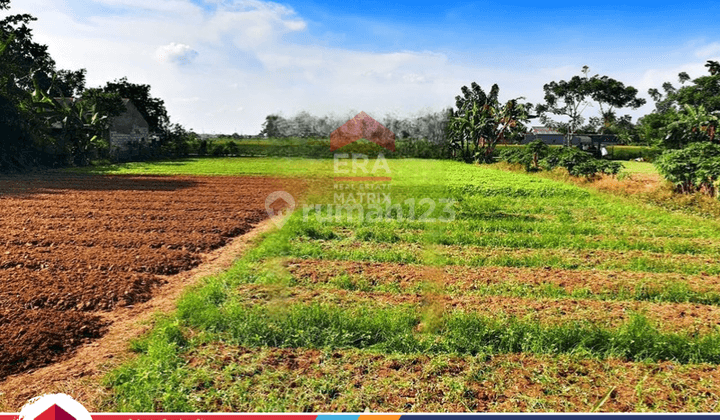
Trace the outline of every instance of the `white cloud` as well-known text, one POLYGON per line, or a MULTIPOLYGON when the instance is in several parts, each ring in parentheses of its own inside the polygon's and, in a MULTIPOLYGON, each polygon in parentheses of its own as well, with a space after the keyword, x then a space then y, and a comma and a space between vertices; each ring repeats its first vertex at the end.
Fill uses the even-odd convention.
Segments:
POLYGON ((107 6, 111 6, 133 10, 135 10, 169 12, 175 14, 180 14, 196 10, 198 9, 187 1, 181 0, 155 0, 151 1, 141 0, 93 0, 96 2, 107 6))
POLYGON ((716 57, 720 54, 720 42, 714 42, 696 50, 695 55, 699 58, 704 59, 716 57))
MULTIPOLYGON (((500 85, 502 100, 522 96, 532 103, 542 102, 542 84, 578 75, 583 64, 588 64, 595 74, 594 64, 583 57, 537 55, 497 61, 456 64, 447 54, 428 51, 373 52, 326 47, 321 39, 313 43, 305 20, 289 7, 277 3, 254 0, 205 0, 206 8, 185 0, 93 0, 25 0, 23 5, 12 4, 11 13, 31 13, 40 19, 32 25, 36 41, 49 45, 49 50, 61 68, 88 68, 88 86, 97 86, 126 75, 131 82, 151 84, 153 95, 164 99, 172 120, 198 131, 257 133, 267 114, 280 112, 287 117, 304 110, 316 115, 345 114, 362 110, 379 117, 389 113, 408 115, 424 109, 437 110, 453 105, 461 87, 475 81, 487 90, 494 82, 500 85), (286 35, 302 33, 305 40, 302 45, 290 42, 286 35)), ((690 62, 687 56, 717 54, 718 42, 689 46, 677 53, 687 65, 675 58, 672 62, 649 53, 637 59, 651 64, 654 70, 640 71, 619 62, 596 70, 638 88, 644 97, 648 87, 659 87, 665 81, 676 82, 678 71, 687 71, 693 78, 705 74, 704 60, 690 62)), ((334 38, 344 38, 350 34, 339 34, 334 38)))
POLYGON ((198 52, 194 50, 188 45, 175 43, 171 43, 160 47, 156 50, 156 59, 161 62, 169 62, 183 65, 190 64, 198 56, 198 52))

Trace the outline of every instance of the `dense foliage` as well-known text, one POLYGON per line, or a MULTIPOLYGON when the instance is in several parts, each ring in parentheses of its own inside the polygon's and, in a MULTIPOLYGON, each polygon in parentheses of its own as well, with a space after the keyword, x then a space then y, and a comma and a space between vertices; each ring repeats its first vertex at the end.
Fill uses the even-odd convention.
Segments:
POLYGON ((662 85, 663 93, 656 89, 650 89, 649 93, 656 102, 655 111, 641 119, 640 130, 648 142, 666 151, 654 162, 663 176, 674 185, 677 192, 687 194, 698 192, 715 197, 717 189, 716 184, 720 168, 718 157, 720 138, 717 131, 720 123, 720 63, 710 60, 705 64, 710 74, 692 80, 685 72, 678 74, 680 83, 688 85, 676 89, 669 81, 662 85))
POLYGON ((617 174, 622 167, 621 163, 596 158, 588 153, 572 147, 552 148, 541 141, 537 140, 522 147, 504 149, 500 154, 500 159, 515 164, 522 164, 528 172, 544 169, 551 170, 557 167, 565 168, 570 175, 590 178, 600 174, 617 174))
MULTIPOLYGON (((288 118, 273 114, 267 116, 260 133, 261 136, 278 139, 295 137, 296 138, 328 138, 331 133, 347 121, 352 115, 344 117, 330 116, 316 117, 304 111, 292 117, 288 118)), ((442 147, 446 142, 446 131, 448 120, 448 111, 443 112, 431 112, 411 118, 400 119, 391 115, 387 115, 377 120, 397 135, 395 139, 424 139, 431 143, 442 147)))
POLYGON ((539 104, 536 109, 540 119, 546 126, 551 127, 567 135, 568 141, 576 133, 614 133, 627 140, 632 140, 634 128, 629 115, 618 117, 615 110, 628 107, 635 109, 645 104, 645 100, 637 97, 638 90, 631 86, 626 86, 621 82, 606 76, 596 75, 588 78, 589 69, 586 65, 583 69, 584 76, 574 76, 568 81, 551 82, 543 86, 545 103, 539 104), (593 103, 597 105, 601 115, 590 117, 587 121, 582 113, 593 103), (550 114, 566 118, 568 121, 559 121, 551 119, 550 114))
POLYGON ((716 196, 716 183, 720 175, 720 145, 707 142, 695 142, 682 149, 669 150, 662 154, 655 162, 660 173, 673 184, 678 192, 687 193, 700 192, 712 196, 716 196))
POLYGON ((469 162, 492 162, 496 146, 500 143, 517 141, 523 137, 526 130, 524 126, 525 122, 529 121, 527 111, 530 106, 519 102, 520 98, 510 100, 502 105, 498 99, 499 89, 497 84, 493 85, 490 91, 487 95, 478 84, 473 82, 470 89, 465 86, 461 88, 463 96, 456 96, 456 104, 457 110, 449 109, 448 140, 456 158, 469 162))
MULTIPOLYGON (((139 157, 155 157, 163 155, 180 155, 192 138, 179 125, 171 125, 162 100, 151 96, 149 85, 131 83, 125 78, 108 83, 102 88, 85 88, 86 69, 73 71, 58 69, 46 46, 34 42, 29 24, 37 19, 28 14, 8 15, 0 21, 0 118, 0 171, 22 170, 39 165, 87 165, 93 157, 108 157, 109 146, 107 136, 112 118, 121 114, 126 109, 121 98, 129 98, 148 123, 151 134, 156 141, 147 147, 148 153, 139 157)), ((0 10, 9 10, 10 0, 0 0, 0 10)))

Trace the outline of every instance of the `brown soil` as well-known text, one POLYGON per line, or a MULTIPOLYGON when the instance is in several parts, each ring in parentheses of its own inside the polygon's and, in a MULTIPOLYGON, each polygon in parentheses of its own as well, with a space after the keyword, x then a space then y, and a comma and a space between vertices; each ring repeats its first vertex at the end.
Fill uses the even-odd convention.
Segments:
MULTIPOLYGON (((656 272, 672 272, 682 268, 693 270, 705 267, 708 271, 717 270, 720 265, 716 257, 709 255, 675 254, 652 252, 637 250, 620 251, 614 250, 581 250, 571 249, 490 247, 451 245, 435 245, 433 251, 439 255, 460 261, 468 261, 478 257, 485 257, 491 264, 493 259, 498 257, 518 259, 539 257, 546 258, 562 253, 563 263, 576 268, 588 269, 603 268, 622 268, 638 260, 645 261, 649 264, 658 266, 652 268, 656 272)), ((420 259, 423 253, 427 251, 423 245, 418 243, 373 243, 358 241, 336 243, 322 240, 297 238, 296 242, 307 242, 317 244, 324 250, 339 250, 346 252, 361 250, 369 250, 382 252, 386 250, 401 251, 420 259)), ((700 271, 700 275, 707 275, 705 271, 700 271)))
POLYGON ((337 412, 341 411, 420 412, 527 411, 601 411, 616 412, 639 411, 714 411, 718 409, 718 393, 716 384, 720 381, 720 370, 710 365, 681 365, 670 362, 652 363, 635 363, 613 359, 603 360, 583 359, 572 356, 549 356, 525 354, 510 354, 491 357, 461 357, 410 355, 389 355, 347 350, 328 352, 317 350, 268 348, 264 349, 224 346, 198 349, 202 353, 196 360, 192 354, 188 355, 190 365, 201 364, 213 371, 227 369, 226 374, 213 376, 211 387, 229 398, 203 399, 208 411, 247 411, 264 405, 269 392, 277 399, 287 401, 287 411, 337 412), (250 391, 241 398, 233 398, 233 392, 225 393, 220 390, 236 387, 240 379, 250 391))
MULTIPOLYGON (((239 288, 239 298, 251 305, 264 304, 283 306, 290 304, 315 302, 335 304, 348 307, 358 305, 389 307, 400 305, 415 306, 428 315, 440 316, 444 312, 460 311, 477 313, 488 317, 507 316, 534 320, 547 325, 574 322, 587 323, 604 327, 617 327, 629 321, 633 314, 642 314, 664 331, 698 333, 716 332, 720 326, 720 306, 689 303, 658 303, 643 301, 608 301, 589 299, 522 298, 505 296, 462 294, 446 295, 443 291, 442 269, 429 268, 423 273, 418 271, 416 281, 426 281, 426 287, 400 293, 372 291, 353 291, 327 287, 318 287, 322 282, 317 282, 309 287, 300 285, 292 288, 269 285, 246 285, 239 288)), ((311 277, 317 272, 325 272, 324 263, 337 263, 315 261, 315 269, 308 268, 304 274, 311 277)), ((402 277, 407 271, 399 266, 392 268, 394 275, 402 277)), ((288 269, 298 277, 297 260, 293 260, 288 269)), ((377 268, 381 264, 370 264, 377 268)))
POLYGON ((103 335, 112 321, 102 313, 148 301, 158 287, 175 280, 169 276, 197 267, 209 252, 226 244, 234 237, 243 234, 267 217, 264 201, 268 194, 279 189, 289 190, 288 180, 251 177, 79 176, 60 173, 0 178, 0 322, 0 380, 9 375, 64 359, 76 348, 103 335))
MULTIPOLYGON (((551 285, 564 289, 569 293, 579 289, 585 289, 594 294, 617 292, 622 289, 632 290, 643 285, 649 288, 661 288, 669 284, 680 283, 684 284, 691 290, 699 292, 720 292, 720 276, 700 275, 687 275, 675 273, 651 273, 610 270, 570 270, 554 268, 524 268, 491 266, 487 267, 444 266, 437 268, 439 278, 434 280, 442 289, 444 293, 455 294, 466 294, 488 285, 506 283, 534 286, 551 285)), ((412 290, 420 287, 427 282, 428 267, 419 265, 328 260, 292 259, 285 263, 289 271, 304 282, 324 283, 341 274, 360 276, 374 286, 385 285, 395 285, 401 290, 412 290)))

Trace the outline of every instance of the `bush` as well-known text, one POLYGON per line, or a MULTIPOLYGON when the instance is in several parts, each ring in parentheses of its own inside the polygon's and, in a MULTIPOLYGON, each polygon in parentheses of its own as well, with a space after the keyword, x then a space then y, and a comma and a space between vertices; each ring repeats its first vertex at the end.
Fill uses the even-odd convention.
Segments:
POLYGON ((237 155, 239 150, 237 143, 234 141, 229 141, 226 145, 226 150, 228 154, 233 155, 237 155))
POLYGON ((675 191, 686 194, 700 192, 712 196, 716 195, 716 182, 720 176, 720 145, 707 142, 693 143, 682 149, 676 150, 667 150, 655 160, 654 164, 662 175, 675 186, 675 191))
POLYGON ((582 176, 590 178, 600 173, 611 175, 617 174, 623 166, 619 163, 595 158, 590 154, 573 147, 559 149, 552 153, 541 162, 542 166, 546 169, 551 170, 557 167, 562 167, 566 169, 571 176, 582 176))
POLYGON ((573 147, 552 148, 540 140, 536 140, 521 148, 513 147, 504 148, 500 153, 500 159, 511 163, 524 165, 526 171, 537 171, 543 168, 551 170, 557 167, 564 167, 571 176, 583 176, 589 178, 599 173, 610 174, 617 174, 622 167, 619 163, 595 158, 590 154, 573 147))
POLYGON ((509 163, 518 164, 522 164, 528 172, 540 170, 539 162, 547 157, 552 153, 550 147, 540 140, 535 140, 522 147, 510 147, 502 149, 499 155, 501 160, 505 160, 509 163))
POLYGON ((228 152, 226 144, 222 143, 210 143, 208 147, 209 153, 213 156, 223 156, 227 154, 228 154, 228 152))

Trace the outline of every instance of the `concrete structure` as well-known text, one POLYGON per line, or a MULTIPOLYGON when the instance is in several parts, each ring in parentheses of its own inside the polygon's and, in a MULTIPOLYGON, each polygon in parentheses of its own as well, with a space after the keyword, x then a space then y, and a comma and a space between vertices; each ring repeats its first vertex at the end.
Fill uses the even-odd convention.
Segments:
POLYGON ((110 126, 108 130, 107 136, 110 146, 110 153, 121 159, 127 159, 138 156, 143 155, 143 149, 147 149, 150 145, 149 134, 149 125, 134 105, 131 100, 124 98, 122 103, 126 106, 126 111, 120 115, 111 119, 110 126))

